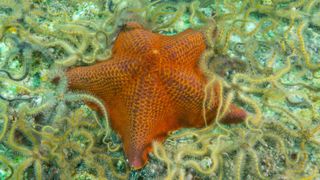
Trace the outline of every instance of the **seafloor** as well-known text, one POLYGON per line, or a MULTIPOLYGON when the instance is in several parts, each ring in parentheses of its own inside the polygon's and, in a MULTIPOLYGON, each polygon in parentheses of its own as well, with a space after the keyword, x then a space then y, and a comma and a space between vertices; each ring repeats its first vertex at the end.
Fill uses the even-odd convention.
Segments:
POLYGON ((229 0, 178 1, 168 0, 92 0, 0 0, 0 179, 248 179, 320 179, 320 4, 320 0, 245 0, 241 1, 229 0), (148 164, 141 170, 130 170, 123 154, 121 141, 115 132, 108 134, 110 130, 106 121, 108 117, 100 116, 83 103, 89 100, 101 102, 89 94, 67 91, 63 71, 71 67, 88 65, 108 59, 113 42, 122 25, 130 21, 137 21, 152 31, 168 35, 176 34, 188 28, 198 29, 206 34, 208 47, 202 59, 207 65, 203 71, 209 71, 222 82, 224 93, 222 97, 221 111, 227 109, 231 101, 247 110, 249 115, 245 122, 235 125, 211 124, 202 129, 183 129, 171 133, 163 144, 154 143, 148 164), (60 83, 53 83, 55 77, 61 77, 60 83))

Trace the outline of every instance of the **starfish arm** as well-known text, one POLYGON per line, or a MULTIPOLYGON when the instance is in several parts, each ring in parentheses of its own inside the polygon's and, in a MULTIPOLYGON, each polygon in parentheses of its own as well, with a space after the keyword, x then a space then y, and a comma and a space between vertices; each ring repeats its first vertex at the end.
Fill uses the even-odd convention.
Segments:
POLYGON ((163 69, 160 76, 163 84, 169 94, 181 110, 182 111, 188 110, 188 112, 192 112, 194 113, 199 112, 202 106, 202 102, 204 97, 204 91, 205 79, 201 72, 196 70, 183 68, 173 68, 168 67, 163 69))
POLYGON ((152 46, 157 46, 155 42, 159 41, 159 36, 155 34, 154 34, 150 31, 139 28, 139 26, 133 23, 134 24, 128 25, 126 26, 125 31, 120 32, 114 44, 112 51, 113 54, 118 54, 116 55, 120 58, 127 57, 138 57, 140 58, 145 56, 151 52, 154 47, 152 46))
MULTIPOLYGON (((203 111, 204 90, 206 83, 205 77, 198 70, 194 70, 185 68, 176 68, 172 69, 166 68, 161 75, 162 80, 166 88, 168 93, 174 100, 178 108, 182 112, 179 117, 185 120, 183 126, 186 127, 192 126, 195 127, 202 127, 205 123, 203 115, 203 111)), ((246 111, 240 108, 233 104, 231 104, 228 111, 224 117, 221 121, 226 124, 242 122, 245 118, 247 114, 246 111)), ((215 118, 216 114, 216 109, 218 105, 218 97, 213 97, 212 108, 206 111, 206 117, 209 123, 215 118)), ((213 90, 215 95, 220 94, 219 84, 215 84, 213 90)))
POLYGON ((75 90, 80 90, 94 94, 96 94, 98 97, 107 98, 112 96, 124 86, 138 70, 137 61, 128 61, 123 60, 121 61, 110 59, 103 62, 101 62, 91 66, 82 67, 78 67, 68 70, 66 74, 68 81, 68 88, 75 90))
POLYGON ((174 107, 171 105, 170 100, 154 75, 148 76, 148 75, 140 79, 132 97, 136 97, 130 101, 128 111, 130 122, 126 133, 123 133, 124 149, 129 161, 130 165, 135 168, 140 168, 146 164, 148 158, 147 155, 151 150, 152 140, 162 140, 166 136, 168 131, 173 131, 171 130, 177 129, 178 125, 174 114, 174 107))
POLYGON ((227 113, 221 120, 222 123, 228 124, 239 123, 244 121, 247 115, 247 112, 243 109, 238 107, 234 104, 231 104, 227 113))
POLYGON ((161 54, 163 58, 171 62, 169 63, 173 63, 181 65, 185 67, 194 67, 197 63, 199 59, 204 51, 206 47, 205 43, 205 39, 202 33, 194 30, 189 29, 177 35, 170 37, 166 36, 162 36, 164 37, 162 41, 162 46, 160 50, 161 54))

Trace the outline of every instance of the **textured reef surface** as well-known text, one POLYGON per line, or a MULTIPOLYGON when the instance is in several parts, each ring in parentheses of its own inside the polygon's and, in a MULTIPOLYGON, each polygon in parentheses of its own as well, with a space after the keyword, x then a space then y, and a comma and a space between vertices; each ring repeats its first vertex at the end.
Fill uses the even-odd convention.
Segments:
POLYGON ((158 179, 248 179, 320 179, 320 87, 320 0, 245 0, 241 1, 229 0, 187 0, 183 1, 163 0, 63 0, 59 1, 47 0, 0 0, 0 179, 158 179), (65 72, 71 68, 91 65, 110 59, 114 41, 125 24, 134 21, 142 24, 145 28, 164 35, 175 35, 189 28, 202 32, 206 40, 206 48, 199 61, 199 66, 206 76, 208 82, 203 90, 206 94, 202 109, 209 103, 217 100, 217 116, 203 128, 186 128, 171 132, 163 143, 153 141, 146 166, 138 170, 131 169, 123 152, 123 145, 119 136, 110 126, 108 112, 103 105, 103 100, 85 92, 68 90, 68 84, 65 72), (238 124, 226 125, 220 121, 229 109, 231 104, 235 104, 248 112, 245 122, 238 124), (218 82, 220 90, 218 94, 214 88, 218 82))

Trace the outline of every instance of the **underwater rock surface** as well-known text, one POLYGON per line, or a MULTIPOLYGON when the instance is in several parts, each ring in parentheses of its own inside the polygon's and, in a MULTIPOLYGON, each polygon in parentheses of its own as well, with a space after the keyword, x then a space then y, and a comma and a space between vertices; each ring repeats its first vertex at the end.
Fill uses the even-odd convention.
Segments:
POLYGON ((208 179, 320 179, 320 82, 320 28, 319 17, 320 1, 314 0, 215 1, 131 0, 69 0, 58 1, 44 0, 0 0, 0 179, 154 179, 159 178, 208 179), (210 123, 204 128, 187 128, 172 132, 163 143, 153 142, 153 151, 148 155, 150 160, 144 168, 138 171, 131 170, 123 153, 122 143, 119 137, 109 126, 108 112, 104 109, 102 100, 90 94, 68 90, 64 73, 68 68, 91 65, 110 58, 114 41, 124 24, 131 21, 136 21, 156 33, 167 35, 173 35, 190 28, 203 32, 207 40, 207 48, 200 59, 198 64, 209 80, 204 90, 208 94, 204 104, 212 101, 213 94, 212 85, 217 82, 221 82, 221 94, 216 123, 210 123), (249 113, 245 122, 237 125, 225 125, 219 122, 228 109, 230 103, 234 103, 243 108, 249 113), (88 107, 90 103, 98 108, 88 107))

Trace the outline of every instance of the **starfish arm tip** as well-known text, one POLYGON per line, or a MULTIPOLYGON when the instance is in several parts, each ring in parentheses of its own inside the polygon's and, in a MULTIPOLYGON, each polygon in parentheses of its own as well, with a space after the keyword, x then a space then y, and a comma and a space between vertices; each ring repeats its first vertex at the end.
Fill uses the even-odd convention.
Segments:
POLYGON ((247 116, 247 112, 244 109, 240 108, 233 104, 231 104, 229 108, 229 112, 223 117, 222 122, 223 123, 230 124, 243 122, 247 116))

